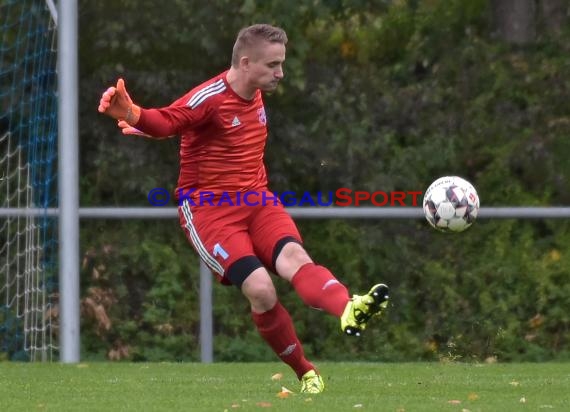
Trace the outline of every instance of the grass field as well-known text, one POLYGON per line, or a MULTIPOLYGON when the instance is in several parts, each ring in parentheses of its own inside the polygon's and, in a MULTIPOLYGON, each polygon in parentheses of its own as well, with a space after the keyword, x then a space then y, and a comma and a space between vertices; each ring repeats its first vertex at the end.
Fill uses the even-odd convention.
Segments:
POLYGON ((320 371, 325 379, 326 391, 319 395, 302 395, 298 393, 300 385, 292 373, 282 363, 223 363, 205 364, 183 363, 133 363, 29 364, 0 362, 0 411, 220 411, 264 410, 295 412, 300 411, 464 411, 570 411, 570 363, 510 364, 411 363, 395 364, 363 363, 319 363, 320 371), (286 396, 279 395, 283 387, 295 392, 286 396), (273 376, 280 373, 284 376, 278 380, 273 376))

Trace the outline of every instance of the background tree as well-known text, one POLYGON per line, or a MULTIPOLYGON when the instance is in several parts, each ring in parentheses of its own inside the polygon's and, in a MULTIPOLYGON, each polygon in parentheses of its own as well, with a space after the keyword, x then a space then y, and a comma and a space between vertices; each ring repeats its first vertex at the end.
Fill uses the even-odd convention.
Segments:
MULTIPOLYGON (((566 18, 547 10, 567 10, 567 3, 508 2, 447 0, 427 1, 344 0, 300 2, 294 6, 282 1, 225 0, 219 1, 171 0, 167 7, 152 0, 80 1, 81 201, 82 206, 149 206, 145 195, 154 187, 174 188, 178 170, 178 139, 157 142, 120 135, 114 123, 95 112, 100 93, 119 76, 125 77, 132 97, 145 107, 166 105, 199 82, 227 68, 236 31, 243 26, 261 21, 285 26, 289 36, 285 82, 265 102, 271 129, 266 156, 273 190, 324 191, 344 187, 369 190, 423 190, 440 175, 458 174, 475 183, 484 206, 566 205, 570 203, 570 158, 568 97, 570 93, 569 34, 566 18), (507 6, 518 7, 516 13, 507 17, 507 6), (504 26, 495 37, 497 21, 504 26), (545 24, 535 22, 540 11, 545 24), (557 21, 556 35, 548 34, 557 21)), ((423 221, 299 221, 306 245, 316 260, 329 266, 354 291, 366 288, 372 280, 383 279, 393 287, 393 308, 360 342, 348 341, 338 331, 337 321, 305 308, 286 284, 278 282, 284 302, 297 320, 300 335, 311 357, 324 359, 405 360, 461 359, 538 360, 567 358, 570 351, 569 221, 480 220, 464 234, 449 237, 435 232, 423 221)), ((176 221, 84 221, 82 227, 83 358, 125 358, 137 360, 198 360, 198 262, 176 221)), ((250 325, 248 304, 234 288, 214 287, 215 353, 216 360, 274 360, 250 325)))
POLYGON ((568 0, 492 0, 492 8, 494 20, 494 25, 501 39, 512 44, 523 45, 535 42, 537 33, 543 33, 551 35, 560 35, 568 16, 568 0))
POLYGON ((495 18, 496 24, 500 37, 507 42, 515 44, 527 44, 533 41, 536 35, 536 30, 535 13, 536 9, 535 0, 493 0, 493 14, 495 18))

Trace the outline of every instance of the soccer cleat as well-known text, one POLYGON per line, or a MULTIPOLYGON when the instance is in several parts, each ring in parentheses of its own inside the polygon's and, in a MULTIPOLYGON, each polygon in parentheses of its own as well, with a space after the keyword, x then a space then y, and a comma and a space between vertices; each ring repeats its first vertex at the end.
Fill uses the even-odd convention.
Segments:
POLYGON ((320 393, 324 391, 324 382, 321 376, 317 374, 316 370, 310 370, 303 375, 301 379, 302 386, 300 391, 301 393, 316 394, 320 393))
POLYGON ((389 297, 389 288, 384 284, 378 284, 373 286, 367 294, 363 295, 354 295, 347 305, 341 317, 341 328, 344 333, 351 336, 355 336, 359 337, 366 327, 367 323, 373 316, 380 315, 387 306, 389 297))

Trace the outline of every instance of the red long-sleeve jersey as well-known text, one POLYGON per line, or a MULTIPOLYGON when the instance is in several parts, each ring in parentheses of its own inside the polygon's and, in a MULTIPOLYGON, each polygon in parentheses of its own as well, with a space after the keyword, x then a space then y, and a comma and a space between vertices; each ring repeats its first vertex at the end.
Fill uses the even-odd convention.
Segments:
POLYGON ((228 84, 226 78, 227 70, 194 88, 167 107, 158 109, 142 109, 136 128, 152 136, 161 137, 173 135, 181 135, 180 154, 180 170, 176 193, 176 198, 181 193, 192 193, 192 198, 204 190, 219 194, 226 192, 233 193, 264 189, 267 185, 267 177, 264 162, 264 153, 267 137, 266 116, 261 93, 258 89, 253 100, 246 100, 237 95, 228 84))

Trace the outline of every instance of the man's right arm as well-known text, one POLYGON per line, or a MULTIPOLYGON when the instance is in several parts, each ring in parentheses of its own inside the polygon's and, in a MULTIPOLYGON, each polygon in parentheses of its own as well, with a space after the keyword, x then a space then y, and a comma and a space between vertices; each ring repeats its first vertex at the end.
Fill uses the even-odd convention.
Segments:
MULTIPOLYGON (((139 108, 136 122, 131 122, 127 121, 130 125, 143 132, 152 136, 166 136, 182 134, 184 130, 194 126, 202 121, 204 116, 187 106, 168 106, 170 107, 146 109, 139 108)), ((133 114, 135 111, 136 105, 133 109, 133 114)))
POLYGON ((115 88, 111 87, 104 92, 101 98, 98 110, 118 120, 124 134, 144 135, 150 137, 163 138, 179 134, 185 130, 202 122, 208 118, 208 109, 203 104, 200 109, 195 110, 186 105, 181 105, 176 102, 167 107, 156 109, 144 109, 133 103, 125 87, 123 79, 119 79, 115 88))

